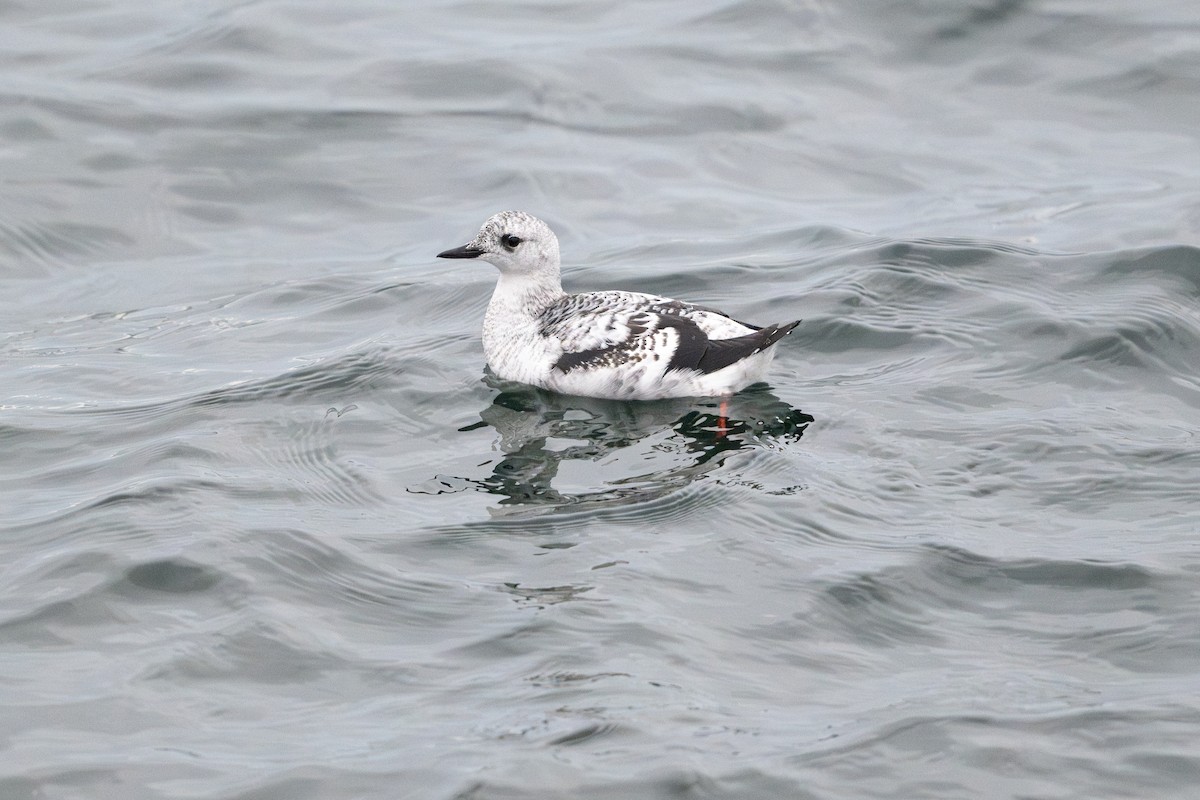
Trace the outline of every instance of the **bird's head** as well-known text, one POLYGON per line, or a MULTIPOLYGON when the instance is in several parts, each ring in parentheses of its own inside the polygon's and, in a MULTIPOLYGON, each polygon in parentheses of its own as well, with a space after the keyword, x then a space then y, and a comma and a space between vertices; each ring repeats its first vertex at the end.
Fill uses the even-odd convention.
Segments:
POLYGON ((548 272, 558 274, 560 264, 558 239, 545 222, 529 214, 519 211, 505 211, 490 217, 483 225, 476 237, 465 245, 438 253, 438 258, 477 258, 492 264, 505 274, 537 275, 548 272))

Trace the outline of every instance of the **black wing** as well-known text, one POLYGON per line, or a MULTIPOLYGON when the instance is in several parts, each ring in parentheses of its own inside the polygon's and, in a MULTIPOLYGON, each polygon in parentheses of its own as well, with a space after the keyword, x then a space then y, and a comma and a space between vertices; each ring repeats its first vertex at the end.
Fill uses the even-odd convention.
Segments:
POLYGON ((665 370, 694 370, 706 374, 715 372, 768 348, 792 330, 799 322, 763 327, 743 336, 725 339, 711 339, 694 320, 670 312, 639 311, 625 316, 618 327, 619 336, 613 336, 613 329, 607 328, 605 339, 594 346, 564 352, 553 366, 565 373, 578 368, 615 367, 628 362, 660 357, 665 353, 671 353, 665 370))
POLYGON ((692 369, 706 374, 715 372, 762 351, 774 344, 798 325, 799 320, 781 325, 769 325, 744 336, 726 339, 711 339, 690 319, 669 314, 658 315, 661 326, 675 329, 679 335, 679 343, 668 364, 667 370, 692 369))

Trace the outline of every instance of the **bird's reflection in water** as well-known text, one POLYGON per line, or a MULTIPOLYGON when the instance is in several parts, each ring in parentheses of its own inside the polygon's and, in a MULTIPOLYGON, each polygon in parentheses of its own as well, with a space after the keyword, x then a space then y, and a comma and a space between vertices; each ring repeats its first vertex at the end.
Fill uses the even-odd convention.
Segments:
POLYGON ((633 403, 557 395, 520 384, 501 381, 489 376, 485 381, 500 392, 480 414, 481 420, 460 430, 465 432, 491 427, 499 434, 498 448, 504 454, 487 477, 469 481, 481 489, 502 497, 500 511, 549 509, 580 504, 620 505, 661 496, 715 470, 730 453, 753 447, 771 446, 798 440, 814 417, 781 401, 765 384, 756 384, 729 399, 722 418, 719 398, 696 398, 633 403))

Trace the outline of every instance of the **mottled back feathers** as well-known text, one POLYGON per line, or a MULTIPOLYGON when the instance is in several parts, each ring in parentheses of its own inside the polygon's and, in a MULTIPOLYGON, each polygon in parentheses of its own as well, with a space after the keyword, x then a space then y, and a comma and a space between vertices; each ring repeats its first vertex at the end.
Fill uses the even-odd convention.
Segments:
POLYGON ((597 292, 568 296, 542 311, 540 333, 560 341, 564 351, 553 366, 564 373, 575 369, 606 368, 629 361, 666 360, 664 370, 692 370, 704 374, 715 372, 769 347, 789 332, 798 322, 760 329, 734 320, 719 311, 657 296, 630 292, 597 292))

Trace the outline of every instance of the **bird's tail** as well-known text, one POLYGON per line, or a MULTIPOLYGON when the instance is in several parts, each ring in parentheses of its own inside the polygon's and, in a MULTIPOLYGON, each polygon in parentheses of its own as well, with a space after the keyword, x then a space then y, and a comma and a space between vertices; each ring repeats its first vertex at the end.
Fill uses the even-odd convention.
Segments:
POLYGON ((710 341, 696 368, 705 373, 711 373, 769 348, 789 333, 799 324, 800 320, 780 325, 769 325, 744 336, 727 339, 710 341))
POLYGON ((799 325, 802 320, 798 320, 791 322, 778 325, 768 325, 755 334, 763 337, 763 343, 759 349, 765 349, 773 345, 785 336, 789 334, 793 329, 799 325))

